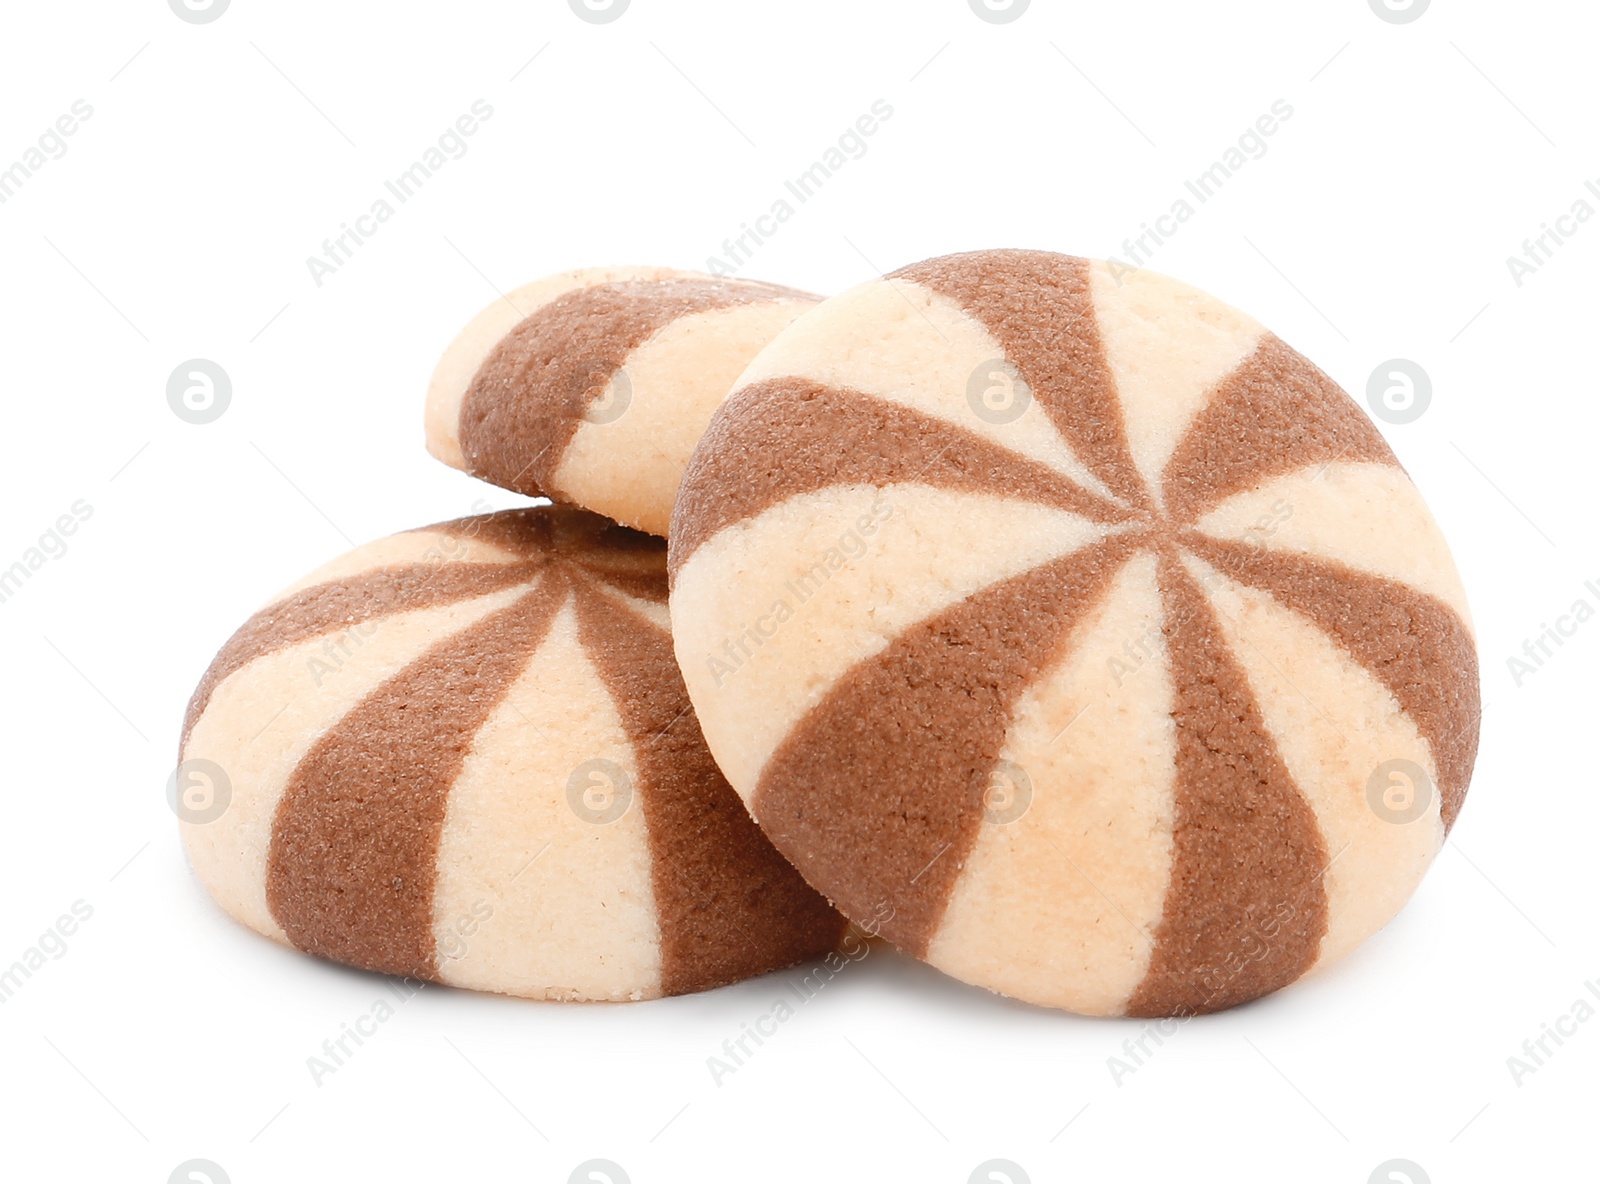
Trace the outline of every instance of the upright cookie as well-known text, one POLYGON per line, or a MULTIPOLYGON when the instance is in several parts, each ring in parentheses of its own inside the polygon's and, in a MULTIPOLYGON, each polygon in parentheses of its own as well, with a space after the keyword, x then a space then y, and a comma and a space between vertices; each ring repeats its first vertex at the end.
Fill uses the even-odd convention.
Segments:
POLYGON ((1462 805, 1475 756, 1479 719, 1477 663, 1465 596, 1445 544, 1418 493, 1364 413, 1318 368, 1246 316, 1174 280, 1038 251, 992 251, 930 260, 831 299, 796 323, 757 357, 716 416, 690 463, 673 518, 671 609, 677 655, 713 754, 775 845, 849 917, 879 917, 883 935, 959 978, 1027 1000, 1090 1014, 1154 1016, 1212 1011, 1262 996, 1343 955, 1387 922, 1414 890, 1462 805))
POLYGON ((664 536, 681 472, 710 417, 746 364, 769 340, 820 299, 789 288, 665 269, 615 268, 568 272, 523 287, 483 309, 452 343, 435 369, 426 403, 427 446, 443 462, 513 491, 583 506, 640 529, 664 536))
POLYGON ((548 999, 631 1000, 706 989, 832 950, 845 923, 767 843, 711 760, 672 657, 667 629, 664 543, 573 508, 541 507, 453 521, 362 546, 293 587, 238 630, 206 673, 187 711, 176 786, 183 838, 200 880, 235 919, 276 940, 351 966, 477 989, 548 999))

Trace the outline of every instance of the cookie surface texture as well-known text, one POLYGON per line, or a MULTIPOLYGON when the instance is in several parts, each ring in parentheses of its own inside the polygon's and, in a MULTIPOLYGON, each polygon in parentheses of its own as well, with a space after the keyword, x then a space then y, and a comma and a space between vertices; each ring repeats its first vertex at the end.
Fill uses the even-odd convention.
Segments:
POLYGON ((186 716, 179 774, 225 785, 209 807, 179 811, 184 842, 199 879, 229 914, 272 939, 350 966, 481 990, 547 999, 624 1000, 693 992, 791 964, 834 947, 845 924, 765 840, 707 752, 670 649, 663 542, 573 508, 536 507, 447 522, 361 546, 294 586, 245 624, 223 648, 197 689, 186 716))
POLYGON ((1476 650, 1461 582, 1432 516, 1378 431, 1334 381, 1252 319, 1167 277, 1037 251, 991 251, 929 260, 837 296, 802 318, 756 357, 692 457, 672 521, 670 603, 677 654, 712 753, 775 845, 846 914, 956 977, 1028 1001, 1092 1015, 1166 1016, 1214 1011, 1255 999, 1343 956, 1393 917, 1416 887, 1460 810, 1476 753, 1479 714, 1476 650))
POLYGON ((715 409, 751 357, 820 298, 764 283, 655 268, 612 268, 562 273, 515 290, 481 311, 442 356, 430 384, 425 415, 427 447, 436 457, 456 468, 516 492, 579 505, 664 538, 682 468, 715 409))

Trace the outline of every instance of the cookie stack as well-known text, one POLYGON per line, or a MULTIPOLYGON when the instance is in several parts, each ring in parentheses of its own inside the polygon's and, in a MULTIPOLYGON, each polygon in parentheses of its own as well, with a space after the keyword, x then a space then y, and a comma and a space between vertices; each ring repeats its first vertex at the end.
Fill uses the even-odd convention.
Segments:
POLYGON ((481 989, 549 999, 638 999, 708 988, 829 953, 851 919, 956 977, 1031 1002, 1093 1015, 1195 1015, 1256 999, 1345 954, 1391 919, 1418 884, 1460 809, 1476 752, 1479 714, 1475 645, 1461 582, 1430 513, 1377 430, 1329 377, 1250 318, 1175 280, 1038 251, 988 251, 922 262, 824 301, 790 289, 653 268, 571 272, 520 289, 475 317, 442 357, 427 395, 428 450, 471 475, 554 504, 451 522, 368 544, 285 591, 227 642, 189 705, 175 791, 192 864, 224 909, 269 937, 350 965, 481 989), (227 788, 225 807, 183 799, 185 778, 227 788))

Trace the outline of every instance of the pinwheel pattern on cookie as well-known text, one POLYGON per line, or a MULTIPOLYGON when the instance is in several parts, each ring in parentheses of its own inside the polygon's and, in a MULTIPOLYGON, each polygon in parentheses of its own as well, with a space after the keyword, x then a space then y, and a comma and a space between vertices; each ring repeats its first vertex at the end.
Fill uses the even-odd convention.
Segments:
POLYGON ((356 967, 495 992, 549 999, 632 1000, 707 989, 832 950, 845 924, 761 835, 707 752, 672 655, 667 629, 665 543, 575 508, 539 507, 452 521, 362 546, 296 585, 246 623, 222 649, 193 696, 183 732, 180 777, 198 770, 224 789, 209 808, 179 815, 186 848, 201 881, 230 915, 274 940, 356 967))
POLYGON ((771 284, 655 268, 612 268, 563 273, 517 289, 485 308, 455 339, 439 362, 429 388, 426 415, 428 449, 445 463, 513 491, 575 504, 664 537, 681 472, 709 419, 743 368, 766 343, 821 298, 771 284))
POLYGON ((1251 319, 1187 285, 1145 272, 1118 276, 1104 264, 1041 252, 994 251, 929 260, 833 298, 794 324, 755 359, 713 421, 689 466, 671 525, 671 608, 677 656, 713 754, 773 843, 839 907, 950 974, 1011 996, 1089 1014, 1156 1016, 1216 1011, 1269 993, 1342 956, 1389 921, 1413 892, 1460 810, 1475 757, 1479 718, 1477 659, 1464 593, 1440 531, 1383 438, 1334 381, 1251 319))

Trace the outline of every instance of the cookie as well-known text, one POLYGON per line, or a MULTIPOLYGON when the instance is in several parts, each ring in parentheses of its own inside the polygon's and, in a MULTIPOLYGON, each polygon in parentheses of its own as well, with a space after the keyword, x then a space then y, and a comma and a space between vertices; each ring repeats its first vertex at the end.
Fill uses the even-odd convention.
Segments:
POLYGON ((426 413, 427 447, 444 463, 516 492, 576 504, 664 538, 683 467, 711 415, 743 368, 766 343, 821 298, 763 283, 648 267, 572 271, 520 288, 481 311, 446 350, 430 382, 426 413))
POLYGON ((665 543, 574 508, 538 507, 452 521, 362 546, 291 588, 236 632, 201 681, 187 712, 175 789, 184 842, 199 878, 227 913, 271 939, 355 967, 481 990, 547 999, 624 1000, 700 991, 833 950, 845 924, 764 839, 708 754, 671 653, 666 610, 665 543))
POLYGON ((672 522, 670 606, 677 654, 712 753, 776 846, 843 911, 951 974, 1010 996, 1091 1015, 1162 1016, 1214 1011, 1264 995, 1345 954, 1391 919, 1415 888, 1461 808, 1475 756, 1479 721, 1477 658, 1464 593, 1447 548, 1419 494, 1365 414, 1325 373, 1245 315, 1175 280, 1044 252, 992 251, 928 260, 834 298, 800 319, 757 357, 712 422, 688 468, 672 522))

